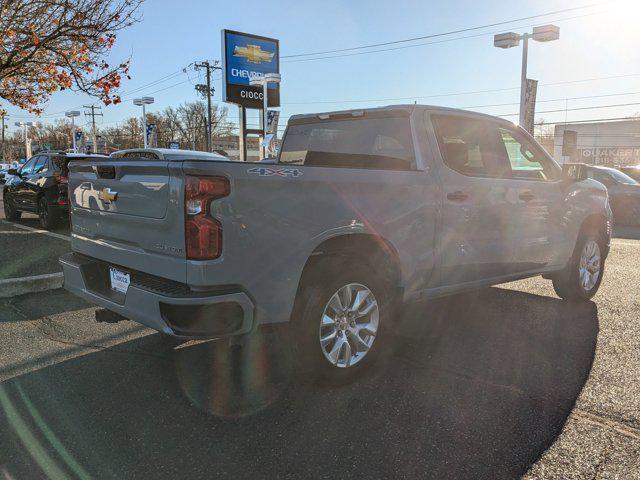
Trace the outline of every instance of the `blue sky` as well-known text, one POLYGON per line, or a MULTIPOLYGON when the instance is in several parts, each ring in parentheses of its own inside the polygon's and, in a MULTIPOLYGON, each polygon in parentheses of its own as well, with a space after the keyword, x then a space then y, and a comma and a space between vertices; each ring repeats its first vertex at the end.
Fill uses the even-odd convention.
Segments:
MULTIPOLYGON (((549 43, 531 42, 529 60, 529 77, 540 80, 537 112, 614 104, 639 103, 625 107, 570 111, 565 116, 569 120, 624 116, 640 112, 640 31, 636 26, 640 15, 640 1, 635 0, 602 1, 593 7, 431 40, 401 44, 405 46, 474 35, 470 38, 380 52, 321 60, 295 62, 282 58, 282 117, 298 113, 413 102, 462 107, 497 115, 517 113, 518 105, 482 106, 518 102, 521 49, 502 50, 492 47, 492 34, 505 31, 529 31, 532 25, 555 23, 561 28, 561 40, 549 43), (423 98, 436 95, 510 88, 505 91, 423 98), (556 85, 550 83, 626 75, 624 77, 556 85), (608 97, 566 100, 570 97, 612 95, 608 97), (407 100, 378 100, 411 97, 407 100)), ((350 47, 442 32, 492 23, 590 4, 598 0, 453 0, 436 2, 420 0, 366 1, 362 0, 309 2, 294 1, 240 2, 147 0, 143 6, 143 21, 120 35, 113 52, 113 59, 131 56, 131 80, 123 85, 124 104, 103 108, 104 116, 99 125, 112 125, 140 111, 132 105, 132 97, 151 94, 156 100, 150 111, 198 98, 194 88, 199 74, 191 70, 186 74, 179 71, 194 60, 220 59, 220 29, 227 28, 279 38, 282 56, 350 47), (133 90, 174 73, 163 81, 128 94, 133 90)), ((60 92, 50 101, 41 120, 47 122, 59 117, 64 110, 75 108, 93 100, 77 93, 60 92)), ((565 112, 539 113, 536 117, 551 121, 564 121, 565 112)), ((34 118, 28 113, 9 107, 10 121, 34 118)), ((216 80, 215 102, 220 102, 220 80, 216 80)), ((229 105, 231 119, 237 119, 237 107, 229 105)))

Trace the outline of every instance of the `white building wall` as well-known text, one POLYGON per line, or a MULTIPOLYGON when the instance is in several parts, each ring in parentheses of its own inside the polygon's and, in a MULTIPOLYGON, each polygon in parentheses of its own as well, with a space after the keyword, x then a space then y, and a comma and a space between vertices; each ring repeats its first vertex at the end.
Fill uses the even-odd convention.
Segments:
POLYGON ((571 161, 606 166, 640 165, 640 119, 638 120, 630 120, 594 123, 559 124, 555 125, 554 140, 554 159, 560 163, 571 161), (571 158, 562 155, 563 138, 564 130, 577 131, 577 146, 575 158, 571 158))

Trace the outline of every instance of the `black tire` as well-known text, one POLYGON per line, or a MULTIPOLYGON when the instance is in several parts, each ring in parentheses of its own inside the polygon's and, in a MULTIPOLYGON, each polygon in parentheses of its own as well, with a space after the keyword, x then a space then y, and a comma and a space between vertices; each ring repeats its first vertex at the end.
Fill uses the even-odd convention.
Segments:
POLYGON ((38 210, 39 222, 42 228, 49 230, 54 229, 57 225, 59 221, 59 217, 57 213, 52 211, 44 197, 41 197, 38 203, 38 210))
POLYGON ((602 281, 605 269, 605 255, 606 243, 605 239, 601 233, 597 231, 587 231, 580 234, 571 258, 566 268, 553 277, 553 287, 557 295, 565 300, 574 301, 586 301, 592 298, 597 292, 602 281), (581 258, 586 245, 593 240, 598 245, 600 258, 599 267, 599 272, 595 283, 589 287, 585 286, 581 280, 580 269, 581 258))
MULTIPOLYGON (((390 324, 393 301, 389 282, 362 260, 343 257, 328 257, 318 260, 313 267, 313 272, 307 278, 298 295, 293 321, 292 340, 297 365, 306 378, 320 378, 339 383, 353 380, 375 363, 381 353, 389 348, 389 336, 386 331, 390 324), (356 355, 360 353, 359 349, 366 353, 350 366, 332 364, 323 351, 320 339, 322 317, 332 297, 342 288, 351 284, 356 284, 367 288, 373 296, 367 297, 364 311, 373 300, 377 303, 378 326, 369 349, 358 347, 356 355)), ((354 332, 347 325, 342 325, 349 330, 339 330, 339 326, 323 327, 322 333, 336 329, 336 341, 348 341, 350 345, 357 343, 354 332)), ((359 322, 368 322, 372 317, 366 315, 350 325, 355 329, 361 325, 359 322)), ((338 354, 345 361, 347 354, 347 349, 340 347, 338 354)), ((368 341, 371 337, 367 330, 361 330, 364 334, 359 338, 364 338, 368 341)), ((351 298, 355 298, 367 292, 361 290, 351 298)), ((332 342, 325 347, 331 350, 332 342)), ((337 363, 345 363, 339 357, 337 363)))
POLYGON ((22 214, 23 213, 15 209, 13 202, 10 197, 5 196, 3 200, 5 219, 11 221, 16 221, 20 220, 22 214))

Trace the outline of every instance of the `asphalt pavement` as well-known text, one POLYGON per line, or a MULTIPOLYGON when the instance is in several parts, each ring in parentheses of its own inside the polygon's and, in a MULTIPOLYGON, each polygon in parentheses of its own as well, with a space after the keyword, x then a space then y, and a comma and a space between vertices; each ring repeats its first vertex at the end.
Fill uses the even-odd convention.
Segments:
POLYGON ((591 303, 570 304, 557 299, 548 280, 535 278, 410 306, 387 338, 386 353, 379 365, 351 384, 339 386, 309 381, 297 372, 284 344, 289 340, 278 330, 255 335, 241 348, 224 341, 176 343, 130 321, 102 325, 94 322, 94 307, 59 289, 0 300, 0 474, 4 478, 371 478, 540 479, 640 478, 640 242, 634 230, 614 242, 601 290, 591 303))

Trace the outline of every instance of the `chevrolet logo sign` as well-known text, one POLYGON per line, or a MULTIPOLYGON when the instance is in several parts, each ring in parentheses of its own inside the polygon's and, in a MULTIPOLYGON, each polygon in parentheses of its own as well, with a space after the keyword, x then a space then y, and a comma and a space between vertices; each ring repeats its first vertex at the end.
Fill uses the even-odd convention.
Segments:
POLYGON ((99 196, 98 194, 99 199, 106 203, 109 203, 117 200, 117 198, 118 192, 113 192, 108 188, 104 188, 104 189, 100 191, 99 196))
POLYGON ((248 45, 244 47, 239 46, 235 46, 233 55, 237 57, 241 57, 245 58, 248 62, 257 64, 269 62, 274 58, 275 53, 268 52, 264 50, 258 45, 248 45))

